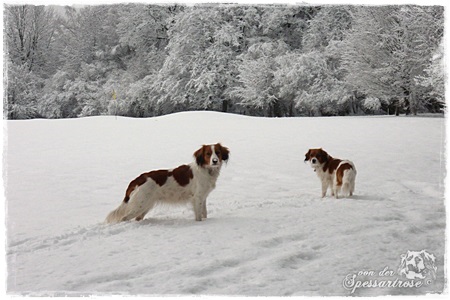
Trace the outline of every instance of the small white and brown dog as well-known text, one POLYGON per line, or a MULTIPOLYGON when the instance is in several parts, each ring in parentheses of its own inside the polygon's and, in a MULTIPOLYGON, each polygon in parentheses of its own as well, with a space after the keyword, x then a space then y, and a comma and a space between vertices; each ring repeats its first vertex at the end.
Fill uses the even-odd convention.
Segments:
POLYGON ((195 221, 202 221, 202 218, 207 218, 206 198, 215 187, 223 162, 227 162, 229 157, 229 149, 218 143, 213 145, 204 145, 194 153, 195 161, 187 165, 182 165, 176 168, 168 170, 157 170, 141 174, 129 184, 122 202, 118 208, 109 213, 106 219, 106 223, 116 223, 135 219, 139 222, 157 203, 179 204, 191 202, 195 215, 195 221))
POLYGON ((309 162, 311 166, 317 174, 322 184, 322 197, 326 196, 327 189, 330 187, 332 196, 333 196, 337 199, 342 190, 342 195, 350 197, 352 196, 355 188, 356 169, 354 165, 351 161, 338 159, 332 157, 325 151, 321 148, 317 149, 310 149, 305 155, 305 162, 309 162))

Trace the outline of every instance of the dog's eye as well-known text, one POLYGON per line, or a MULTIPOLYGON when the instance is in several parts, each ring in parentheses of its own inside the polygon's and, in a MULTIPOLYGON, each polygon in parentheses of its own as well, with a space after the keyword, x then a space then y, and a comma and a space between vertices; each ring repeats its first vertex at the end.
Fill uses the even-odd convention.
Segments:
POLYGON ((206 154, 207 156, 211 156, 213 154, 211 152, 207 152, 206 154))
POLYGON ((219 151, 215 153, 217 154, 215 155, 219 155, 218 156, 222 153, 219 151))

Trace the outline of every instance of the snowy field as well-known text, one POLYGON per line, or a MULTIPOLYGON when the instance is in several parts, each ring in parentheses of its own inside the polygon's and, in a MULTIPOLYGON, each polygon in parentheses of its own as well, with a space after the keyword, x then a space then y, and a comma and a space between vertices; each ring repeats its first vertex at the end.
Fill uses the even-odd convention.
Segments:
POLYGON ((7 208, 7 293, 15 295, 240 295, 252 296, 383 295, 440 293, 444 290, 445 217, 444 194, 445 164, 445 119, 412 117, 357 117, 268 119, 208 112, 189 112, 147 119, 100 117, 64 120, 7 121, 4 161, 7 208), (229 147, 231 152, 229 163, 224 166, 216 188, 208 198, 209 219, 196 223, 190 207, 158 207, 142 221, 108 225, 102 223, 107 214, 122 201, 128 183, 141 173, 155 169, 175 167, 191 161, 193 152, 203 144, 218 142, 229 147), (349 199, 320 198, 320 182, 310 166, 303 163, 305 153, 311 147, 322 147, 335 157, 352 159, 358 171, 355 196, 349 199), (357 281, 407 279, 397 274, 401 255, 409 251, 425 250, 436 256, 436 279, 425 282, 419 287, 356 287, 357 281), (354 284, 344 288, 343 283, 350 274, 357 274, 354 284), (396 274, 378 273, 387 267, 396 274))

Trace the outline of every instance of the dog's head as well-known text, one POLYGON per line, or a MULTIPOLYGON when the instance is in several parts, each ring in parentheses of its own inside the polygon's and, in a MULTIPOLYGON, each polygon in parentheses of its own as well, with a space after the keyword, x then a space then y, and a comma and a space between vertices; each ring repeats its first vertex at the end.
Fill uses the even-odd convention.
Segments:
POLYGON ((229 153, 230 153, 228 148, 223 146, 219 143, 211 145, 204 145, 194 153, 194 156, 198 165, 202 167, 214 169, 215 168, 220 168, 223 162, 227 162, 229 158, 229 153))
POLYGON ((409 251, 405 254, 401 254, 401 262, 398 271, 399 275, 403 275, 409 279, 414 279, 418 278, 422 279, 426 278, 428 274, 434 279, 435 279, 437 268, 435 265, 435 255, 431 254, 424 250, 420 251, 409 251))
POLYGON ((317 149, 309 149, 309 151, 305 154, 305 158, 304 162, 309 162, 312 168, 316 169, 322 167, 330 158, 330 157, 327 152, 322 149, 323 148, 319 148, 317 149))

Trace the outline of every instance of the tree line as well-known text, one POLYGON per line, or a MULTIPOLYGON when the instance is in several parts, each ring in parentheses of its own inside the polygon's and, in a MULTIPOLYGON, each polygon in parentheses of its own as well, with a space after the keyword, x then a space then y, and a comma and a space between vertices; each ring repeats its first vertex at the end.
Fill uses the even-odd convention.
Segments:
POLYGON ((265 5, 178 5, 117 4, 74 8, 54 6, 6 5, 4 10, 5 88, 4 116, 9 119, 48 118, 68 118, 108 114, 137 117, 147 117, 188 110, 210 110, 269 117, 350 115, 361 114, 416 114, 420 112, 442 112, 444 105, 444 75, 443 56, 444 7, 440 6, 355 6, 345 5, 323 6, 265 5))

